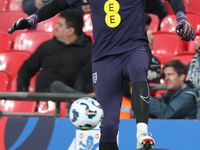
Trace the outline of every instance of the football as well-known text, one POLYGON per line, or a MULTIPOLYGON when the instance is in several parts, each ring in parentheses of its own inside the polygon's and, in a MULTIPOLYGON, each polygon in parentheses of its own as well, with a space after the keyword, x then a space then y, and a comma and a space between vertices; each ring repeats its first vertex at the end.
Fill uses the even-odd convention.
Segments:
POLYGON ((88 130, 92 129, 98 125, 101 121, 103 118, 103 110, 100 104, 95 100, 91 98, 85 97, 84 98, 80 98, 73 102, 70 108, 69 112, 69 116, 70 120, 75 127, 81 130, 88 130))

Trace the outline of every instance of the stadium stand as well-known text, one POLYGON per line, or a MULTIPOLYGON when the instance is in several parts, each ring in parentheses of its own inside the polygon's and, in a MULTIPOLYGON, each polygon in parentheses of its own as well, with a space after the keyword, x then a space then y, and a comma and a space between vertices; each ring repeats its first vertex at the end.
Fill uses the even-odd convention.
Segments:
MULTIPOLYGON (((36 78, 38 74, 37 74, 31 78, 29 88, 29 92, 35 92, 35 84, 36 78)), ((17 90, 17 76, 16 76, 12 79, 11 84, 10 91, 12 92, 16 92, 17 90)))
POLYGON ((7 9, 9 0, 0 0, 0 13, 2 11, 6 11, 7 9))
POLYGON ((0 53, 6 51, 10 50, 11 46, 11 39, 10 35, 5 32, 0 31, 0 53))
MULTIPOLYGON (((57 21, 59 15, 45 21, 38 23, 35 31, 29 31, 25 30, 17 31, 9 36, 7 33, 8 29, 11 27, 14 22, 20 18, 28 17, 23 11, 22 8, 22 0, 0 0, 0 16, 1 20, 7 20, 2 24, 0 24, 0 91, 17 91, 17 75, 19 68, 22 64, 37 48, 41 43, 52 38, 54 33, 54 27, 57 21), (13 48, 15 51, 9 50, 13 48)), ((200 35, 196 36, 195 40, 190 42, 186 45, 175 33, 176 19, 171 7, 167 1, 162 0, 168 14, 163 20, 160 25, 160 19, 155 15, 149 14, 152 19, 152 21, 149 27, 149 31, 152 32, 155 41, 154 44, 153 54, 159 59, 162 65, 171 59, 178 59, 187 65, 191 60, 194 53, 194 49, 199 47, 200 41, 200 35), (163 32, 156 32, 160 29, 163 32)), ((37 104, 37 101, 24 101, 4 100, 0 100, 0 110, 4 112, 35 112, 37 104)), ((200 0, 184 0, 185 5, 188 19, 193 26, 197 33, 200 32, 200 10, 199 8, 200 4, 200 0)), ((40 101, 38 107, 38 113, 48 113, 55 114, 55 102, 49 101, 40 101)), ((83 30, 87 35, 91 37, 94 43, 93 34, 93 28, 90 14, 84 14, 83 17, 84 21, 84 25, 83 30)), ((61 102, 60 106, 61 117, 66 117, 66 102, 61 102)), ((29 92, 35 92, 35 85, 36 75, 30 80, 29 92)), ((166 90, 157 90, 155 96, 160 97, 161 92, 162 94, 166 90)))
POLYGON ((3 112, 35 112, 37 102, 35 101, 22 101, 6 100, 0 100, 0 110, 3 112))
POLYGON ((4 71, 0 71, 0 90, 1 92, 8 91, 10 88, 10 79, 9 75, 5 72, 4 71))
POLYGON ((160 22, 159 17, 157 15, 153 14, 148 14, 151 18, 152 19, 150 24, 149 27, 148 32, 152 32, 150 33, 154 32, 157 32, 159 30, 160 22))
POLYGON ((172 58, 173 59, 178 59, 183 63, 187 65, 189 64, 194 56, 193 54, 188 54, 184 55, 179 55, 172 58))
POLYGON ((174 13, 168 1, 164 0, 163 0, 163 4, 167 12, 167 14, 174 13))
MULTIPOLYGON (((38 107, 38 113, 44 113, 55 114, 55 102, 51 101, 40 101, 38 107)), ((66 116, 66 102, 60 102, 60 110, 61 118, 65 118, 66 116)))
POLYGON ((188 45, 188 51, 192 53, 192 51, 194 55, 195 53, 195 49, 198 49, 200 46, 200 35, 196 35, 195 40, 194 41, 190 41, 188 45))
MULTIPOLYGON (((16 80, 18 71, 22 64, 30 55, 29 53, 25 52, 7 51, 9 52, 6 52, 0 53, 0 69, 2 73, 3 71, 10 77, 10 81, 16 80)), ((35 101, 24 101, 6 100, 1 100, 0 103, 0 110, 3 112, 35 112, 37 102, 35 101)), ((11 88, 7 88, 7 91, 16 91, 16 82, 15 84, 10 82, 11 84, 11 88)), ((3 82, 3 79, 1 78, 0 81, 1 82, 3 82)), ((8 79, 8 86, 9 84, 9 77, 8 79)), ((4 77, 5 79, 7 78, 5 77, 4 77)), ((1 77, 1 75, 0 76, 1 77)))
MULTIPOLYGON (((1 20, 7 20, 3 22, 5 23, 1 23, 0 27, 0 31, 3 31, 7 33, 7 32, 11 26, 12 26, 15 21, 21 18, 27 17, 27 15, 25 13, 21 12, 0 12, 0 16, 1 20)), ((12 43, 18 35, 23 32, 27 31, 27 29, 23 30, 20 30, 16 31, 12 34, 11 35, 10 34, 11 38, 12 43)))
MULTIPOLYGON (((151 34, 154 36, 154 43, 152 52, 157 58, 157 56, 161 56, 161 64, 163 64, 167 62, 175 56, 179 54, 179 52, 181 52, 184 45, 184 42, 181 41, 180 37, 175 34, 168 32, 155 32, 151 34)), ((159 57, 158 58, 160 61, 159 57)))
POLYGON ((9 0, 9 7, 8 11, 16 11, 23 12, 22 5, 22 1, 24 0, 9 0))
POLYGON ((186 12, 192 12, 200 14, 200 8, 199 10, 200 2, 199 0, 183 0, 185 5, 186 12))
MULTIPOLYGON (((174 13, 170 14, 168 14, 161 22, 160 27, 160 31, 163 31, 175 33, 175 28, 177 23, 176 19, 176 15, 175 17, 174 13)), ((195 31, 196 32, 198 32, 196 33, 200 32, 200 16, 198 14, 192 13, 187 13, 187 17, 189 22, 192 24, 195 31)))
POLYGON ((30 54, 26 52, 12 51, 6 51, 8 52, 4 52, 0 53, 0 70, 3 71, 7 72, 11 78, 12 81, 13 79, 13 78, 17 76, 19 68, 20 68, 22 64, 30 55, 30 54))
POLYGON ((22 33, 19 34, 15 39, 13 49, 16 50, 25 51, 30 53, 30 54, 34 53, 36 49, 37 49, 39 45, 48 40, 52 38, 53 38, 53 34, 49 32, 40 31, 30 30, 29 31, 22 33))
POLYGON ((56 15, 53 17, 47 20, 41 22, 37 24, 36 30, 40 31, 44 31, 54 33, 55 32, 54 27, 57 23, 59 15, 58 13, 57 15, 56 15))
POLYGON ((93 35, 93 27, 90 13, 85 14, 83 15, 83 19, 84 23, 83 30, 84 33, 92 38, 92 42, 94 42, 93 35))

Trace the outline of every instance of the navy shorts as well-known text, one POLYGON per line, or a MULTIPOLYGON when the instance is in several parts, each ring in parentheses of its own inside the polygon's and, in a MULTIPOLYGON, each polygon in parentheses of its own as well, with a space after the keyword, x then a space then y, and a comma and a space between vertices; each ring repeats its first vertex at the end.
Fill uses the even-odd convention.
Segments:
POLYGON ((151 56, 151 52, 149 48, 145 46, 145 48, 136 49, 122 54, 107 56, 97 61, 92 63, 93 75, 93 85, 95 92, 97 100, 101 104, 104 111, 104 118, 101 124, 101 142, 116 142, 116 136, 118 131, 119 119, 121 104, 123 93, 122 87, 123 87, 124 78, 129 78, 132 84, 138 81, 147 81, 147 72, 150 65, 151 56))

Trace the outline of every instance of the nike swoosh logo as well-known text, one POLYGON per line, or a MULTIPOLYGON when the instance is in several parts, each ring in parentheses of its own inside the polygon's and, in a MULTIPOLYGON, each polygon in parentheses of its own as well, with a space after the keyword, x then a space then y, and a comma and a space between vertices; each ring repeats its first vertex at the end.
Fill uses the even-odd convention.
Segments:
POLYGON ((96 114, 98 113, 89 112, 89 110, 86 110, 86 114, 96 114))
POLYGON ((150 103, 150 99, 148 102, 149 94, 149 88, 147 84, 148 93, 147 96, 144 96, 140 95, 140 98, 145 102, 148 104, 150 103))

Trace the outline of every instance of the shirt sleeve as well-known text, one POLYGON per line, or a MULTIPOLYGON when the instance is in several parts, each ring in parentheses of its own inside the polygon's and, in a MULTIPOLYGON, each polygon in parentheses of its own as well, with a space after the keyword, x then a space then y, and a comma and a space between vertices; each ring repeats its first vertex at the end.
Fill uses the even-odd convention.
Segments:
POLYGON ((175 13, 175 15, 178 11, 182 11, 185 12, 185 7, 183 1, 184 0, 168 0, 168 1, 170 4, 172 8, 175 13))
POLYGON ((66 0, 67 2, 70 6, 80 1, 81 0, 66 0))
POLYGON ((69 6, 70 8, 70 6, 66 0, 53 0, 47 3, 42 7, 35 12, 35 14, 37 14, 39 18, 39 21, 37 22, 40 22, 48 19, 54 16, 59 13, 59 12, 64 10, 68 8, 69 6))

